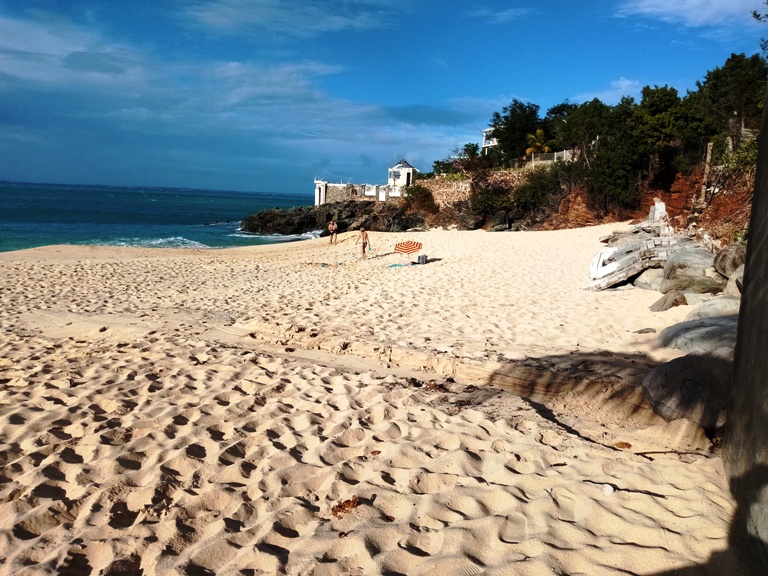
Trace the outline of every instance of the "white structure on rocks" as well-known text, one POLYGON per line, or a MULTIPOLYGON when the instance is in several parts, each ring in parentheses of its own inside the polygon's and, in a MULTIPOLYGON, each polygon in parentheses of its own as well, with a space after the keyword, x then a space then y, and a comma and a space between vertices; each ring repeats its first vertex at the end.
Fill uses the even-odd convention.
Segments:
POLYGON ((321 205, 331 202, 337 202, 351 200, 367 200, 384 202, 392 198, 400 198, 402 194, 402 189, 413 184, 418 170, 403 159, 388 170, 388 181, 386 185, 381 185, 330 183, 320 179, 315 179, 315 206, 321 205))

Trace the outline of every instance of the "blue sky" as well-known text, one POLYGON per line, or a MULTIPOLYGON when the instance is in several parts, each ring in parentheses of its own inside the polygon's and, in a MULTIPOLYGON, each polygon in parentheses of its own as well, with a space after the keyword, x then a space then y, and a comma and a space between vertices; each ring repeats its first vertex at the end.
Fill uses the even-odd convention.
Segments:
POLYGON ((57 183, 168 186, 312 194, 314 177, 336 182, 384 183, 387 168, 403 157, 423 172, 467 142, 478 142, 493 113, 516 99, 540 105, 542 113, 567 99, 576 104, 596 97, 611 105, 625 95, 639 99, 643 85, 670 85, 683 94, 734 53, 755 54, 768 28, 752 20, 751 10, 764 8, 764 0, 516 0, 414 0, 398 3, 386 0, 158 0, 150 3, 95 0, 0 0, 0 180, 57 183))

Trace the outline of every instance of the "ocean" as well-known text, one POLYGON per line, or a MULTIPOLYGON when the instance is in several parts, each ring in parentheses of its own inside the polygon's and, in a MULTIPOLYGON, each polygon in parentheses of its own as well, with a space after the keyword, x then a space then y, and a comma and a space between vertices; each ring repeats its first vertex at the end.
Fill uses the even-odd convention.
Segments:
POLYGON ((0 252, 4 252, 57 244, 198 248, 223 248, 283 242, 316 237, 319 231, 300 236, 264 235, 249 234, 240 230, 241 221, 253 213, 277 207, 286 208, 313 204, 313 194, 286 194, 155 187, 130 187, 39 184, 0 182, 0 252))

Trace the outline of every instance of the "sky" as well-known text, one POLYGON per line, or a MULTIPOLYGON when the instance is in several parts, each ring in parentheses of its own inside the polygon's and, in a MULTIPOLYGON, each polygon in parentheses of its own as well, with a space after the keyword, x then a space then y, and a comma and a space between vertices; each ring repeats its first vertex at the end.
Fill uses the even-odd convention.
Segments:
POLYGON ((643 86, 671 86, 683 95, 734 53, 756 54, 768 27, 753 20, 751 10, 768 11, 763 0, 438 0, 158 0, 138 3, 95 0, 0 0, 0 181, 154 186, 313 194, 313 180, 375 184, 386 183, 387 168, 404 158, 423 173, 466 143, 480 143, 492 116, 515 99, 539 105, 542 117, 551 106, 567 101, 578 103, 597 98, 610 105, 629 95, 639 101, 643 86))

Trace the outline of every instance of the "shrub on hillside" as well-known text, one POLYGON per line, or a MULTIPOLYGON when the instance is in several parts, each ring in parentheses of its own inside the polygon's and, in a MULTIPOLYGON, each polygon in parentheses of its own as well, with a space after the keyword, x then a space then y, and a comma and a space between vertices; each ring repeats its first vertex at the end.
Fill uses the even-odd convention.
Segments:
POLYGON ((726 173, 730 177, 734 178, 743 177, 747 182, 751 182, 756 171, 758 152, 758 141, 755 137, 744 142, 735 150, 724 153, 723 161, 726 173))
POLYGON ((433 214, 437 213, 439 209, 434 199, 432 191, 423 185, 415 184, 404 188, 403 195, 407 209, 433 214))
POLYGON ((483 214, 489 214, 504 210, 511 209, 513 205, 511 194, 511 190, 502 184, 494 183, 479 183, 474 186, 472 194, 470 198, 471 209, 475 212, 483 214))
POLYGON ((544 208, 556 208, 565 193, 579 181, 579 166, 574 163, 556 162, 558 163, 537 166, 528 174, 526 178, 514 191, 513 198, 516 206, 520 209, 532 212, 544 208))
POLYGON ((514 193, 514 201, 518 208, 528 211, 532 211, 537 209, 548 203, 552 197, 559 196, 560 186, 559 180, 551 165, 543 165, 533 169, 523 183, 517 187, 514 193))

